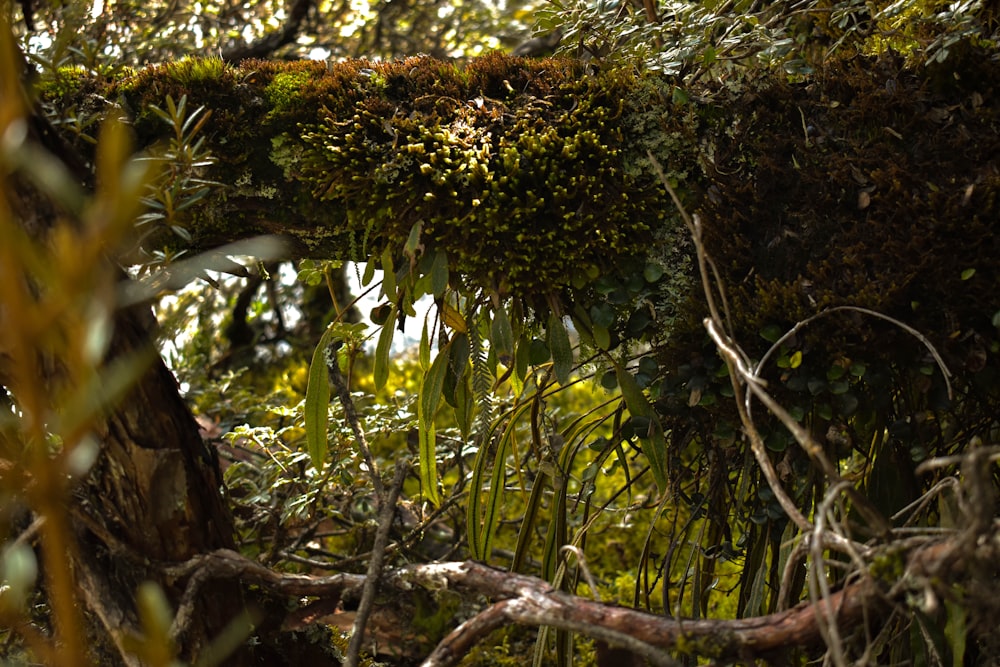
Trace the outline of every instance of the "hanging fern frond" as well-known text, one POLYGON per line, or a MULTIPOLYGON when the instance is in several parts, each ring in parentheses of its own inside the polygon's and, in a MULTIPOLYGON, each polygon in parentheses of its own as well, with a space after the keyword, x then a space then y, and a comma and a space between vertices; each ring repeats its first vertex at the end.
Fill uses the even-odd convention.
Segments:
POLYGON ((494 380, 490 367, 483 334, 483 330, 489 330, 490 324, 484 308, 475 313, 470 313, 469 321, 474 323, 469 328, 471 359, 473 370, 472 380, 473 394, 478 410, 477 422, 479 431, 485 434, 493 419, 492 387, 494 380))

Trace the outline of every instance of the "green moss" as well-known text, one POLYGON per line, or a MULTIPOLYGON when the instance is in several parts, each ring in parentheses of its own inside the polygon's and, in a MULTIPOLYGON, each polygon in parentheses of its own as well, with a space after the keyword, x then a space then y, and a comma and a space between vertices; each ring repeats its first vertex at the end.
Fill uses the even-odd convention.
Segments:
POLYGON ((285 113, 299 103, 303 94, 303 90, 312 77, 309 72, 303 71, 279 72, 264 89, 264 95, 271 108, 271 113, 285 113))
POLYGON ((93 76, 87 69, 81 66, 60 66, 54 72, 49 72, 38 80, 36 92, 41 96, 48 99, 57 98, 78 98, 83 88, 93 88, 93 76))
POLYGON ((164 72, 168 78, 185 85, 199 85, 216 83, 234 70, 220 58, 214 57, 206 58, 186 58, 166 64, 164 72))
POLYGON ((373 87, 348 108, 328 109, 323 123, 305 127, 302 170, 316 197, 346 207, 351 230, 382 245, 401 247, 417 220, 423 224, 423 238, 448 252, 454 264, 477 285, 521 295, 543 294, 564 287, 581 267, 610 267, 615 258, 637 254, 648 241, 656 216, 651 216, 648 199, 658 197, 636 168, 626 173, 626 136, 621 124, 632 79, 621 75, 563 78, 569 65, 559 62, 561 71, 523 71, 520 62, 493 56, 464 72, 419 60, 408 66, 383 66, 377 71, 387 84, 373 87), (532 91, 555 93, 556 103, 535 96, 532 91), (422 91, 418 98, 402 99, 412 86, 422 91))

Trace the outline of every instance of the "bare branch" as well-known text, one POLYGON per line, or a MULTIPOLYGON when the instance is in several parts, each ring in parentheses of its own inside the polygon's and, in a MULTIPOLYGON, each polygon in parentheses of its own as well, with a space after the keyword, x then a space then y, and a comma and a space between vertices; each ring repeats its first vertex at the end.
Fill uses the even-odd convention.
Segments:
POLYGON ((397 463, 392 484, 379 512, 379 523, 360 603, 358 608, 353 627, 353 632, 349 645, 345 663, 346 667, 357 667, 366 624, 373 608, 378 585, 380 581, 390 531, 395 514, 397 500, 410 467, 407 461, 397 463))
POLYGON ((279 48, 295 41, 299 33, 302 23, 316 0, 295 0, 290 9, 286 23, 277 31, 264 36, 253 43, 237 46, 222 52, 222 60, 236 65, 242 60, 254 58, 268 58, 279 48))

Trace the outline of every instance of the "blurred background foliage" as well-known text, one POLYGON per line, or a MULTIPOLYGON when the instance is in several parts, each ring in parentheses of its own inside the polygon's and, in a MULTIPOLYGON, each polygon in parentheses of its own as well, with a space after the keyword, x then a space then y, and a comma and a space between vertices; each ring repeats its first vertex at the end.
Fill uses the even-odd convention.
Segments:
MULTIPOLYGON (((996 3, 802 1, 504 3, 455 1, 198 3, 172 2, 24 2, 12 8, 14 30, 44 85, 58 86, 66 67, 98 75, 191 56, 388 59, 419 53, 460 60, 496 49, 533 49, 585 60, 597 68, 650 70, 671 78, 671 110, 685 114, 709 97, 743 103, 749 127, 730 128, 731 145, 712 145, 713 176, 681 195, 706 216, 706 241, 731 298, 734 329, 751 358, 769 360, 765 373, 785 407, 820 440, 848 478, 902 528, 942 528, 954 497, 913 505, 938 479, 913 473, 920 461, 965 450, 971 441, 995 442, 998 344, 996 174, 985 171, 966 198, 949 199, 883 164, 872 127, 892 127, 892 121, 835 117, 833 100, 818 99, 807 117, 789 86, 837 76, 873 115, 883 94, 929 90, 894 78, 905 67, 928 67, 931 91, 964 94, 973 113, 959 119, 979 135, 996 131, 995 110, 983 103, 996 55, 996 3), (848 244, 836 234, 844 216, 786 222, 785 210, 866 210, 875 191, 891 205, 907 201, 898 228, 859 239, 845 267, 816 252, 848 244), (950 400, 941 370, 913 337, 854 313, 833 316, 786 337, 785 333, 819 309, 849 301, 919 324, 956 372, 950 400), (967 227, 938 229, 924 241, 906 235, 925 204, 942 220, 961 220, 970 202, 978 210, 967 227), (893 253, 925 259, 903 286, 892 283, 900 262, 886 256, 886 238, 911 242, 893 253), (852 68, 884 67, 883 91, 872 91, 852 68), (841 162, 829 157, 834 141, 871 149, 841 162), (770 150, 800 155, 794 184, 779 180, 790 170, 770 150), (755 89, 760 72, 778 73, 781 84, 755 89), (850 203, 827 183, 854 182, 850 203), (956 237, 974 250, 947 258, 956 237), (803 275, 829 279, 804 286, 803 275), (757 164, 740 163, 753 151, 757 164)), ((695 290, 690 249, 674 235, 656 245, 648 262, 580 280, 594 298, 585 311, 533 322, 493 294, 453 282, 448 305, 410 316, 392 356, 379 358, 380 325, 398 292, 337 262, 255 263, 205 275, 157 303, 161 348, 222 462, 243 551, 289 572, 363 571, 374 535, 375 502, 342 407, 334 401, 328 415, 328 447, 322 466, 312 465, 302 413, 313 347, 333 321, 342 344, 336 354, 381 467, 421 455, 417 398, 429 372, 430 350, 451 337, 448 379, 435 423, 439 505, 425 503, 427 477, 408 479, 395 530, 394 563, 473 556, 615 602, 688 617, 746 617, 777 610, 785 574, 791 572, 790 603, 804 596, 805 576, 795 531, 757 470, 738 425, 727 370, 701 329, 701 295, 695 290), (665 488, 650 471, 650 451, 664 458, 665 488), (375 295, 358 308, 351 294, 374 289, 375 295), (584 560, 559 551, 566 543, 580 547, 584 560), (586 569, 600 590, 582 583, 586 569)), ((198 180, 198 166, 212 159, 197 143, 202 100, 165 100, 157 115, 177 130, 143 192, 137 241, 122 254, 139 275, 162 271, 181 258, 140 244, 145 227, 170 224, 171 211, 198 203, 206 189, 230 186, 198 180)), ((760 415, 760 427, 788 490, 808 515, 824 497, 829 485, 785 431, 760 415)), ((885 663, 956 655, 959 640, 927 639, 926 627, 903 615, 879 646, 885 663)), ((99 117, 92 108, 44 108, 74 146, 117 145, 98 137, 99 117)), ((69 286, 74 259, 51 259, 64 292, 84 307, 97 293, 84 283, 69 286)), ((933 118, 918 152, 936 156, 949 151, 949 117, 933 118)), ((504 642, 480 663, 523 662, 523 649, 504 642)), ((846 509, 837 518, 867 539, 873 534, 846 509)), ((984 142, 974 164, 989 162, 992 144, 984 142)), ((4 650, 15 658, 21 645, 8 633, 4 650)), ((59 434, 35 423, 34 440, 59 434)), ((918 112, 901 101, 894 118, 918 112)), ((922 161, 908 173, 927 173, 922 161)))

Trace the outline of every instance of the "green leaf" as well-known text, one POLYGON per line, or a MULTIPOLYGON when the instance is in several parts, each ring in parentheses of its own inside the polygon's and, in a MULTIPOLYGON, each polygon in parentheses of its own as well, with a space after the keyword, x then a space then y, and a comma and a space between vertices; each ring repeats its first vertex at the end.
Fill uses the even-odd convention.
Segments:
MULTIPOLYGON (((466 513, 466 525, 470 551, 474 559, 488 561, 491 552, 493 536, 498 525, 505 486, 506 460, 509 452, 514 445, 513 440, 515 430, 514 425, 531 405, 530 401, 519 405, 506 422, 504 433, 498 438, 496 447, 480 447, 473 462, 466 513), (490 483, 487 490, 485 482, 488 473, 490 477, 490 483), (484 490, 487 494, 485 505, 483 501, 484 490)), ((497 426, 504 421, 500 419, 491 425, 484 435, 483 442, 492 442, 497 426)))
POLYGON ((611 304, 605 303, 600 303, 591 306, 590 311, 591 321, 595 327, 599 326, 606 329, 610 329, 614 324, 616 320, 616 313, 615 309, 611 304))
POLYGON ((393 310, 392 304, 388 302, 385 302, 373 307, 369 314, 369 318, 373 324, 380 326, 384 325, 393 310))
POLYGON ((532 486, 523 514, 515 546, 511 567, 511 572, 524 572, 524 564, 528 559, 537 536, 536 528, 542 511, 542 501, 549 486, 547 476, 540 476, 532 486))
POLYGON ((380 332, 376 348, 374 364, 374 383, 376 391, 380 390, 385 384, 387 380, 389 372, 389 354, 395 329, 395 325, 398 313, 397 308, 394 304, 380 332))
POLYGON ((440 350, 424 376, 419 389, 418 416, 419 465, 421 485, 428 501, 435 505, 440 505, 441 499, 438 489, 438 476, 436 462, 436 442, 435 417, 442 395, 445 376, 448 370, 449 351, 447 346, 440 350))
POLYGON ((645 267, 643 273, 644 278, 648 283, 653 283, 661 278, 664 272, 663 267, 655 263, 648 263, 645 267))
POLYGON ((445 377, 448 371, 450 355, 449 345, 439 351, 427 372, 421 385, 419 406, 429 424, 433 421, 442 397, 445 377))
POLYGON ((967 268, 961 272, 961 280, 966 281, 970 279, 974 276, 976 272, 976 268, 967 268))
POLYGON ((947 614, 947 619, 944 632, 952 655, 952 667, 961 667, 965 664, 964 658, 968 633, 966 610, 962 604, 954 602, 946 601, 945 606, 947 614))
POLYGON ((605 350, 609 350, 611 346, 611 338, 609 330, 602 326, 595 324, 592 331, 594 342, 599 349, 605 350))
POLYGON ((418 221, 412 226, 403 250, 405 256, 409 258, 412 262, 416 261, 416 255, 419 248, 420 250, 420 239, 422 228, 422 221, 418 221))
POLYGON ((421 370, 426 371, 430 364, 430 346, 428 324, 427 319, 429 316, 429 312, 424 318, 420 342, 419 345, 418 359, 421 370))
POLYGON ((498 355, 510 357, 513 353, 514 349, 513 334, 510 322, 504 308, 500 306, 495 311, 491 328, 491 347, 496 350, 498 355))
POLYGON ((523 391, 524 383, 527 373, 531 343, 531 338, 525 334, 520 337, 517 343, 515 354, 512 377, 512 385, 515 390, 515 395, 519 395, 523 391))
POLYGON ((783 332, 782 328, 775 324, 771 324, 764 327, 760 332, 760 336, 765 340, 772 343, 776 342, 781 336, 783 332))
MULTIPOLYGON (((455 418, 463 440, 468 440, 471 433, 473 417, 474 401, 473 393, 470 386, 471 382, 468 376, 465 376, 456 380, 453 399, 455 403, 455 418)), ((449 377, 455 377, 449 373, 449 377)))
POLYGON ((623 398, 628 409, 632 416, 645 418, 649 420, 648 432, 645 437, 639 436, 639 446, 649 463, 652 474, 660 491, 665 493, 668 483, 666 474, 667 470, 666 443, 663 428, 651 405, 637 383, 634 377, 627 369, 616 362, 615 366, 616 374, 623 398))
POLYGON ((376 263, 370 258, 365 264, 365 269, 361 281, 361 287, 367 287, 371 283, 374 278, 376 267, 376 263))
MULTIPOLYGON (((304 416, 307 450, 312 464, 317 470, 321 470, 327 450, 328 409, 331 393, 329 384, 328 355, 327 351, 332 343, 340 338, 336 328, 332 324, 323 334, 314 351, 309 368, 304 406, 304 416)), ((336 357, 329 363, 337 363, 336 357)))
POLYGON ((468 329, 465 319, 457 309, 447 302, 444 302, 440 310, 442 320, 446 326, 450 328, 457 333, 462 334, 466 333, 468 329))
POLYGON ((548 346, 552 356, 554 372, 559 383, 564 386, 568 383, 573 364, 573 353, 568 334, 562 319, 553 313, 549 317, 547 329, 548 346))
POLYGON ((430 270, 431 280, 431 291, 435 298, 441 298, 448 285, 449 279, 449 271, 447 253, 443 250, 438 250, 435 254, 430 270))
POLYGON ((548 345, 540 339, 534 338, 528 347, 528 360, 529 364, 535 366, 540 365, 546 362, 550 359, 551 355, 548 345))
POLYGON ((383 271, 382 293, 390 300, 394 300, 397 295, 397 289, 395 272, 393 264, 391 251, 388 247, 384 249, 381 258, 381 267, 383 271))

